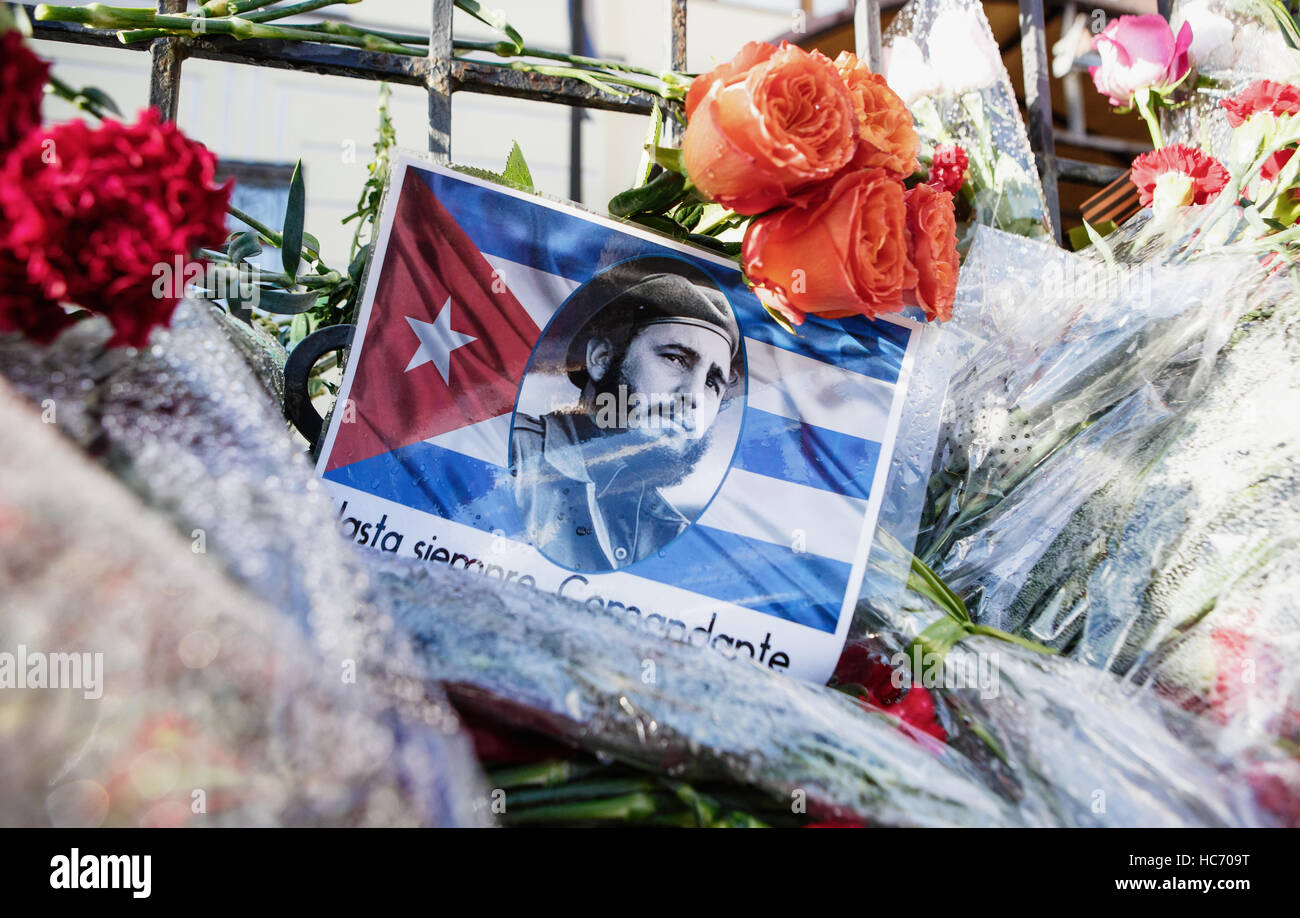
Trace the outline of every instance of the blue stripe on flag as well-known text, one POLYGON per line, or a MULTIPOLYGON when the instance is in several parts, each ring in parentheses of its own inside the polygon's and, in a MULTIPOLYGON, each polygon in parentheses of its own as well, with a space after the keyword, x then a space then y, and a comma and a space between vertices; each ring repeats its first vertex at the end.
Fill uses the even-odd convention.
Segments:
MULTIPOLYGON (((633 257, 653 254, 686 257, 680 251, 585 220, 575 215, 439 173, 419 169, 419 173, 481 252, 579 282, 588 281, 597 271, 633 257)), ((729 298, 744 335, 873 378, 895 384, 900 374, 903 356, 912 331, 909 327, 857 317, 840 320, 808 319, 793 336, 775 324, 745 284, 740 273, 706 261, 690 259, 717 281, 729 298)))
POLYGON ((399 449, 344 466, 325 473, 325 479, 443 518, 455 521, 488 532, 502 531, 506 538, 524 541, 523 530, 513 492, 513 480, 508 469, 424 442, 418 442, 399 449))
MULTIPOLYGON (((850 569, 848 564, 701 525, 694 524, 652 557, 627 567, 629 573, 827 632, 834 632, 850 569)), ((400 504, 486 531, 502 530, 506 538, 526 542, 514 500, 509 470, 423 442, 327 472, 327 479, 400 504)))
POLYGON ((880 444, 747 407, 739 445, 733 466, 750 472, 857 498, 868 499, 880 452, 880 444))
POLYGON ((790 548, 696 524, 689 527, 661 551, 626 568, 629 573, 757 611, 828 633, 834 633, 850 572, 849 564, 808 554, 797 554, 790 548))

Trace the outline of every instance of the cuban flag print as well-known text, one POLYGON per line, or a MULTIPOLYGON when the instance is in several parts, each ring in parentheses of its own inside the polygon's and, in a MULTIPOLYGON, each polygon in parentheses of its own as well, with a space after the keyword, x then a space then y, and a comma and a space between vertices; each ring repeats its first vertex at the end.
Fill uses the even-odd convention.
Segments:
POLYGON ((925 330, 911 319, 808 321, 793 335, 775 324, 747 287, 735 262, 626 224, 469 177, 404 153, 396 158, 343 385, 318 459, 318 471, 336 498, 343 532, 363 546, 611 609, 637 628, 820 682, 829 677, 843 644, 861 589, 917 338, 925 330), (710 446, 720 484, 688 503, 678 535, 631 563, 601 572, 565 567, 532 544, 519 504, 512 465, 530 362, 578 289, 607 268, 654 255, 691 265, 724 294, 739 331, 737 395, 717 417, 733 432, 710 446))

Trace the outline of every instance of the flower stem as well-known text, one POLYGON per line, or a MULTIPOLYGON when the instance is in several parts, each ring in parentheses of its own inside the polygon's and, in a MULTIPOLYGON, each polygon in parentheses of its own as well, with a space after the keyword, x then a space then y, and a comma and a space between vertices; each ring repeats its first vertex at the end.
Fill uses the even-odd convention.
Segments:
MULTIPOLYGON (((286 6, 268 10, 262 9, 243 17, 250 21, 263 22, 301 14, 325 7, 342 3, 347 4, 359 2, 361 0, 301 0, 301 2, 290 4, 286 6)), ((248 9, 268 5, 258 0, 253 0, 253 4, 248 9)), ((242 8, 237 11, 240 16, 246 11, 242 8)))
POLYGON ((1149 91, 1145 91, 1135 96, 1135 106, 1146 123, 1150 133, 1154 147, 1158 149, 1164 146, 1162 132, 1151 99, 1149 91))
POLYGON ((532 823, 634 821, 648 818, 658 812, 658 804, 653 794, 642 792, 617 797, 537 807, 513 813, 507 813, 507 822, 514 825, 532 823))

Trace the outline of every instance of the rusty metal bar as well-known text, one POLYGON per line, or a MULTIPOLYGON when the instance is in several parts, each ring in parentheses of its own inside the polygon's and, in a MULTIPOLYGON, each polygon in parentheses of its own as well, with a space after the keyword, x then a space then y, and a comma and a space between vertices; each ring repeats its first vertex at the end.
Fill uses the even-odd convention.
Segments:
POLYGON ((1125 174, 1127 170, 1114 166, 1098 163, 1087 162, 1065 158, 1057 158, 1059 176, 1061 180, 1099 186, 1104 186, 1125 174))
POLYGON ((1029 115, 1028 132, 1031 146, 1034 151, 1054 235, 1059 244, 1062 238, 1059 197, 1053 127, 1053 118, 1048 69, 1043 0, 1018 0, 1020 12, 1021 42, 1025 95, 1029 115))
POLYGON ((425 76, 428 99, 428 148, 435 162, 446 164, 451 162, 451 102, 452 86, 450 70, 453 52, 452 39, 453 0, 432 0, 432 17, 430 27, 430 38, 425 76))
POLYGON ((855 52, 859 59, 866 61, 872 72, 880 72, 882 59, 881 34, 881 13, 880 0, 856 0, 854 10, 854 30, 855 52))
MULTIPOLYGON (((574 107, 569 110, 569 199, 576 202, 581 202, 583 198, 583 157, 582 126, 587 114, 580 108, 574 107)), ((585 0, 569 0, 568 9, 570 32, 570 52, 576 55, 583 55, 587 53, 586 22, 586 7, 585 0)))
MULTIPOLYGON (((223 36, 186 39, 186 57, 310 73, 427 87, 428 58, 397 55, 326 44, 264 40, 242 42, 223 36)), ((597 109, 648 115, 657 97, 638 90, 627 90, 628 98, 614 97, 578 80, 524 72, 473 61, 452 60, 449 67, 452 92, 462 91, 534 100, 597 109)), ((145 44, 121 45, 115 34, 92 30, 71 23, 33 22, 34 38, 139 51, 149 50, 145 44)))
POLYGON ((674 71, 685 72, 687 65, 687 50, 686 41, 687 17, 686 0, 672 0, 671 7, 671 38, 670 42, 671 54, 670 66, 674 71))
POLYGON ((453 90, 549 102, 602 110, 647 114, 651 112, 657 96, 637 90, 626 90, 630 97, 623 99, 612 96, 578 80, 514 70, 469 61, 457 60, 451 64, 451 78, 453 90))
MULTIPOLYGON (((148 45, 151 59, 149 104, 158 109, 163 121, 175 121, 179 96, 181 69, 184 53, 181 38, 157 38, 148 45)), ((158 0, 156 7, 159 13, 173 14, 185 12, 188 0, 158 0)))

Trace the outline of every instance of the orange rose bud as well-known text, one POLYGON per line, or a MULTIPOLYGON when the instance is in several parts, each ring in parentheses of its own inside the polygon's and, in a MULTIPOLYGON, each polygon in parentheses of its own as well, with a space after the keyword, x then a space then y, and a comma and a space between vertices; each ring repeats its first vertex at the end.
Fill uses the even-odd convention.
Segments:
POLYGON ((843 51, 834 62, 849 91, 859 123, 859 144, 850 168, 882 168, 902 178, 912 175, 918 168, 919 139, 914 127, 912 117, 904 102, 888 85, 884 77, 872 72, 853 52, 843 51))
POLYGON ((748 226, 741 253, 745 271, 760 300, 795 324, 801 324, 807 313, 833 319, 859 314, 869 317, 904 309, 903 290, 916 285, 916 274, 907 254, 906 211, 903 185, 886 171, 877 169, 849 173, 823 185, 792 206, 755 220, 748 226))
POLYGON ((916 275, 915 287, 908 291, 930 320, 951 319, 958 278, 959 262, 952 194, 921 183, 905 193, 907 233, 909 237, 910 259, 916 275))
POLYGON ((809 52, 786 42, 763 60, 764 50, 748 44, 733 62, 700 78, 707 81, 693 99, 688 94, 688 124, 683 140, 683 162, 691 182, 707 198, 743 214, 758 214, 791 201, 795 195, 812 185, 835 176, 851 159, 857 147, 858 121, 849 92, 832 62, 818 51, 809 52), (741 76, 740 66, 754 62, 741 76))

